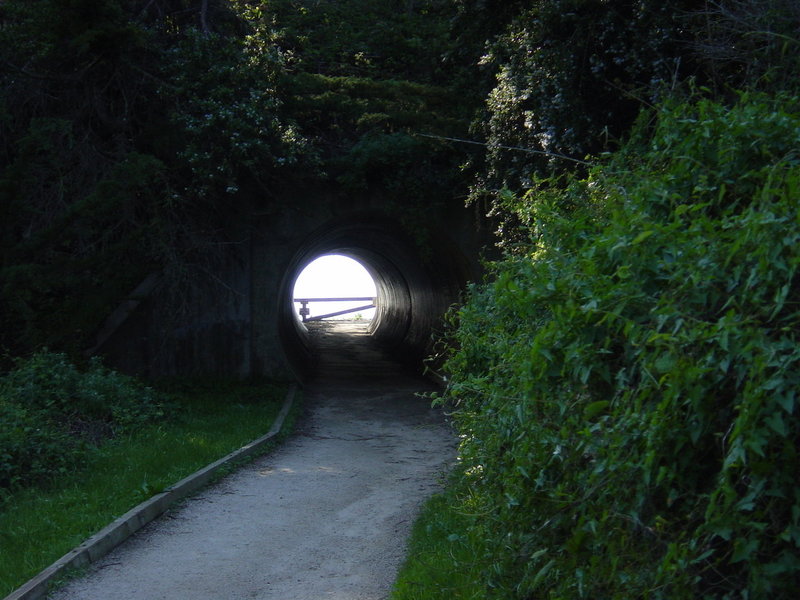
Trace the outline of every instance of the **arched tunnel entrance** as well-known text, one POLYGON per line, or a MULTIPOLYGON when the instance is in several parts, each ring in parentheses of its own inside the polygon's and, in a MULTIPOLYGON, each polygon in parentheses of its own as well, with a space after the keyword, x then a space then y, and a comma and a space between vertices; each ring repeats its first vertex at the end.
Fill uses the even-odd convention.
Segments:
POLYGON ((189 294, 168 293, 169 286, 158 287, 159 276, 148 279, 157 282, 141 293, 142 285, 111 316, 95 351, 104 354, 108 364, 126 372, 150 376, 208 374, 224 376, 311 380, 317 362, 307 328, 294 315, 292 300, 293 284, 304 267, 319 256, 336 253, 356 259, 368 270, 375 283, 378 300, 376 315, 366 332, 370 343, 421 373, 424 358, 431 353, 433 336, 442 326, 442 317, 468 283, 480 276, 479 255, 487 246, 475 214, 461 206, 449 208, 428 222, 409 226, 383 212, 379 203, 349 210, 338 203, 321 201, 311 207, 299 202, 293 210, 256 214, 229 232, 232 243, 221 246, 225 250, 216 263, 205 265, 204 276, 189 294), (335 207, 339 212, 320 208, 335 207))
POLYGON ((292 370, 300 380, 307 381, 314 377, 319 358, 308 328, 295 314, 292 295, 294 283, 305 267, 320 256, 334 254, 350 257, 365 267, 375 282, 377 297, 376 313, 366 329, 371 342, 396 359, 421 372, 423 359, 430 351, 434 331, 440 328, 442 317, 450 305, 456 301, 466 282, 473 277, 468 261, 446 235, 431 235, 419 240, 412 239, 394 222, 386 218, 362 215, 333 221, 316 230, 301 243, 289 262, 278 292, 278 331, 282 347, 292 370))

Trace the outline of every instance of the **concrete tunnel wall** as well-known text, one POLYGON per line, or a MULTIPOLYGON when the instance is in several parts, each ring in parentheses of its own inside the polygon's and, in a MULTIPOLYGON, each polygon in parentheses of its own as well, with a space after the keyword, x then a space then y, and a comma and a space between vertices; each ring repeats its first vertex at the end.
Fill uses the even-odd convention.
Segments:
POLYGON ((306 328, 296 316, 291 295, 296 278, 308 264, 320 256, 328 254, 341 254, 357 260, 367 269, 375 282, 378 300, 376 315, 370 326, 370 331, 377 341, 398 358, 410 363, 419 363, 430 350, 433 331, 440 326, 442 316, 450 305, 457 300, 461 289, 474 273, 469 262, 449 237, 441 233, 431 237, 429 248, 419 248, 392 220, 376 215, 361 215, 355 218, 351 215, 341 219, 335 219, 316 230, 303 241, 290 260, 278 292, 278 331, 283 351, 293 372, 302 381, 314 371, 314 357, 309 347, 306 328))
POLYGON ((295 315, 292 302, 293 283, 306 265, 319 256, 337 252, 362 262, 375 280, 379 299, 377 314, 371 326, 374 338, 398 358, 417 364, 430 352, 433 332, 437 330, 448 307, 457 300, 465 284, 479 276, 478 257, 485 241, 472 212, 457 204, 443 211, 440 217, 413 232, 423 242, 419 244, 397 220, 381 209, 380 199, 354 200, 348 204, 322 200, 315 203, 298 202, 289 209, 252 215, 227 233, 231 242, 220 246, 224 251, 213 264, 205 264, 188 293, 171 286, 164 273, 158 274, 161 283, 142 298, 135 293, 122 304, 130 306, 114 326, 114 330, 91 350, 105 357, 107 364, 128 373, 151 377, 170 375, 232 376, 239 378, 254 376, 305 380, 313 372, 314 363, 305 328, 295 315))

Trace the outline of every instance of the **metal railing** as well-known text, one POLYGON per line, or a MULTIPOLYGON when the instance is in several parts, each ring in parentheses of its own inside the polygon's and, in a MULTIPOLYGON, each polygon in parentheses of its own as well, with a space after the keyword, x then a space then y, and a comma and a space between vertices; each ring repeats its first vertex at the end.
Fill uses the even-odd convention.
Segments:
POLYGON ((347 298, 294 298, 293 302, 302 304, 299 313, 303 322, 310 321, 315 321, 346 314, 369 309, 376 307, 376 297, 349 297, 347 298), (307 305, 312 302, 348 302, 350 301, 369 301, 370 304, 327 314, 310 317, 310 310, 307 305))

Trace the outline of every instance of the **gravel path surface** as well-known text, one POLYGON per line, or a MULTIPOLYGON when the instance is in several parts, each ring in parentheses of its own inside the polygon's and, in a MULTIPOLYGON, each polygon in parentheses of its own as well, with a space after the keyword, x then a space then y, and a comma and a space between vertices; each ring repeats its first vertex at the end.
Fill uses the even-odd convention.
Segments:
POLYGON ((441 485, 441 479, 455 455, 455 440, 441 413, 429 408, 428 401, 415 397, 414 392, 426 387, 423 381, 384 369, 379 379, 355 384, 356 380, 320 381, 305 393, 306 416, 300 422, 297 433, 275 452, 250 464, 167 513, 91 568, 88 576, 75 580, 49 597, 53 600, 184 600, 221 599, 342 600, 374 600, 387 598, 404 554, 407 537, 422 502, 441 485))

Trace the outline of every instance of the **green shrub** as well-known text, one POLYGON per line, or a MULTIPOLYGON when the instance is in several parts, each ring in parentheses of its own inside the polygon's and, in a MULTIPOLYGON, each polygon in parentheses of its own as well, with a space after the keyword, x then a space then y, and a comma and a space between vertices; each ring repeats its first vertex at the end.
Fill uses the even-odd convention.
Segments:
POLYGON ((468 538, 478 541, 488 598, 793 598, 800 573, 800 427, 795 400, 800 384, 800 288, 795 277, 800 260, 800 112, 797 98, 751 95, 731 107, 708 101, 668 105, 625 148, 585 179, 555 186, 543 182, 520 199, 505 194, 505 209, 513 210, 530 229, 532 243, 494 266, 495 281, 472 289, 468 303, 457 313, 447 397, 457 404, 456 420, 463 436, 461 456, 473 521, 468 538))
POLYGON ((68 466, 75 458, 75 441, 68 436, 67 432, 60 429, 40 411, 32 410, 15 404, 0 395, 0 489, 13 487, 24 482, 42 479, 67 470, 68 466))
POLYGON ((164 416, 164 408, 157 394, 134 379, 103 367, 99 361, 92 360, 86 372, 81 372, 62 354, 41 352, 18 362, 16 368, 0 379, 0 489, 36 482, 77 467, 87 451, 113 436, 164 416))

